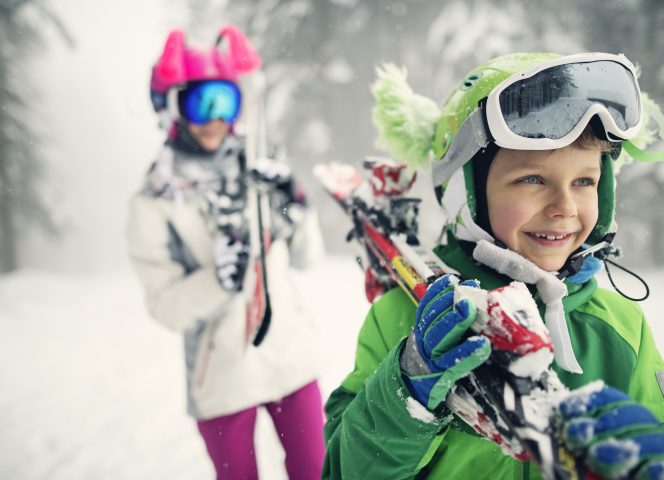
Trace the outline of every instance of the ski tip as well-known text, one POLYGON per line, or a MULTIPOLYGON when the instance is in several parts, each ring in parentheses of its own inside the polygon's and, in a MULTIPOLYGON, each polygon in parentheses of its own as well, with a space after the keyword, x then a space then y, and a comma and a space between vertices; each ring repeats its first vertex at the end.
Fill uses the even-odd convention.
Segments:
POLYGON ((345 198, 363 183, 363 178, 359 171, 353 166, 345 164, 331 162, 318 164, 314 167, 313 172, 314 176, 320 181, 327 190, 333 193, 336 198, 345 198))

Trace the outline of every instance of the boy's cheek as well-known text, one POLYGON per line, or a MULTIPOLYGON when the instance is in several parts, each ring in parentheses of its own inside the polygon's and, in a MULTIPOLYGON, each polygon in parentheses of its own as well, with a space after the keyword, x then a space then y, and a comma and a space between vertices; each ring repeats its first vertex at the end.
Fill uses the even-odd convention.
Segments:
POLYGON ((519 212, 509 212, 504 209, 491 216, 490 221, 493 231, 497 239, 503 242, 511 248, 514 248, 513 241, 518 233, 519 228, 522 224, 522 216, 517 213, 519 212))
POLYGON ((582 221, 584 228, 585 239, 583 238, 584 243, 585 241, 595 227, 598 221, 599 217, 599 210, 596 204, 585 211, 583 216, 582 221))

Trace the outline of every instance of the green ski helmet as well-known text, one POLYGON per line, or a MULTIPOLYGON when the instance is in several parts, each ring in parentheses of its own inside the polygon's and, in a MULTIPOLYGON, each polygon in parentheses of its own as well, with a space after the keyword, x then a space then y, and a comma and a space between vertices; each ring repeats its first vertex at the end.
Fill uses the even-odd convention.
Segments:
MULTIPOLYGON (((568 57, 550 53, 518 53, 495 58, 469 72, 455 89, 443 106, 435 128, 435 133, 432 149, 434 156, 433 168, 434 186, 438 198, 446 212, 448 228, 459 239, 473 241, 482 239, 493 240, 491 233, 486 231, 488 220, 480 222, 483 228, 478 225, 478 200, 485 203, 484 192, 475 192, 475 176, 479 169, 485 176, 488 166, 479 162, 490 163, 497 149, 487 124, 486 113, 480 111, 486 108, 487 97, 508 78, 525 71, 531 71, 540 65, 563 60, 568 57), (460 199, 461 191, 465 191, 465 199, 460 199)), ((606 236, 615 232, 616 226, 614 222, 615 204, 615 177, 611 155, 605 153, 602 157, 602 170, 598 188, 599 218, 587 242, 593 245, 605 240, 611 240, 606 236)), ((619 148, 621 139, 614 136, 606 136, 619 148)), ((591 118, 587 118, 581 128, 582 132, 591 118)), ((573 143, 576 138, 572 138, 567 144, 573 143)), ((480 205, 479 211, 487 207, 480 205)))
MULTIPOLYGON (((487 174, 490 163, 499 147, 526 150, 547 150, 561 148, 573 143, 589 124, 597 137, 612 143, 612 152, 603 155, 601 176, 598 187, 599 218, 587 242, 593 245, 609 243, 616 229, 614 220, 615 194, 615 171, 633 159, 649 163, 664 160, 664 152, 646 152, 645 148, 659 138, 664 140, 664 116, 655 102, 640 92, 634 66, 622 55, 591 53, 565 56, 549 53, 519 53, 496 58, 470 71, 440 109, 435 102, 414 92, 408 84, 406 70, 389 63, 377 68, 377 79, 371 89, 376 101, 373 110, 373 121, 378 130, 377 146, 389 152, 395 160, 407 163, 412 169, 423 168, 433 155, 432 173, 435 190, 445 211, 448 230, 461 240, 476 242, 483 239, 494 242, 487 220, 478 224, 475 179, 487 174), (654 120, 655 129, 646 128, 650 120, 654 120)), ((485 188, 478 182, 478 194, 485 195, 485 188)))

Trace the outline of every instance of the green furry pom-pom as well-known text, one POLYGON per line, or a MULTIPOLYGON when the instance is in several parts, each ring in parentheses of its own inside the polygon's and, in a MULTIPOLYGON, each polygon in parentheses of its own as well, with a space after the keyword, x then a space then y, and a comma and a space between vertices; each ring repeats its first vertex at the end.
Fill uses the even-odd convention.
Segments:
POLYGON ((664 140, 664 115, 656 102, 649 97, 646 93, 642 91, 641 95, 643 107, 643 125, 637 137, 631 140, 632 148, 623 143, 623 150, 615 163, 614 168, 617 174, 623 166, 629 164, 635 159, 644 162, 662 161, 664 158, 664 153, 660 152, 653 153, 645 152, 645 149, 658 141, 664 140))
POLYGON ((385 149, 398 161, 407 163, 413 170, 427 165, 435 134, 435 126, 440 114, 438 107, 432 100, 414 93, 407 82, 407 74, 405 69, 400 69, 392 64, 386 64, 377 69, 377 79, 371 89, 376 101, 373 111, 373 120, 379 132, 376 144, 379 148, 385 149))

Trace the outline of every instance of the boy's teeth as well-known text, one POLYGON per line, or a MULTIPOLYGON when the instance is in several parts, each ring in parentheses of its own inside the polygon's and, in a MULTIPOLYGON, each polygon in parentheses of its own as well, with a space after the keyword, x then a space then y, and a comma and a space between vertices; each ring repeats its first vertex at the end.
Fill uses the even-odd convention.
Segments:
POLYGON ((538 233, 534 233, 533 235, 539 238, 544 238, 548 240, 559 240, 563 239, 567 235, 550 235, 538 233))

